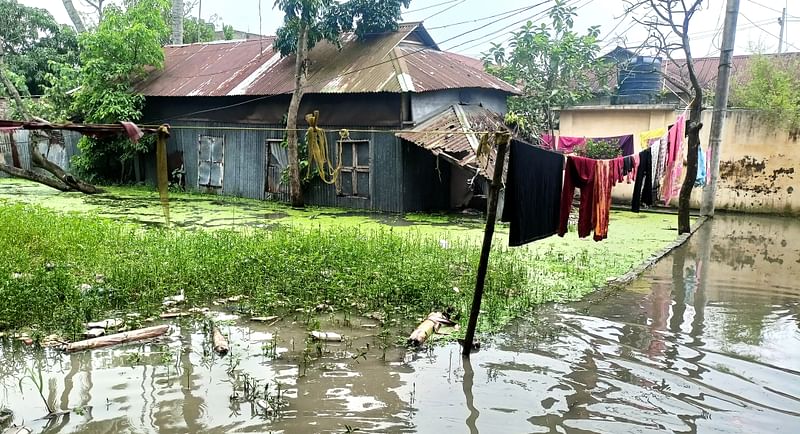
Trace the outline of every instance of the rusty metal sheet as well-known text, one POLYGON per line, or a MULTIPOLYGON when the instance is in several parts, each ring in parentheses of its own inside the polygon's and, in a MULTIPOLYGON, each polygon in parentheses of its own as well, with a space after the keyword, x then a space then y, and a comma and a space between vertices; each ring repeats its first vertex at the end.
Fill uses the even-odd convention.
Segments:
POLYGON ((472 170, 476 170, 483 176, 490 180, 493 175, 495 151, 491 151, 488 164, 480 164, 476 152, 477 145, 481 140, 475 132, 489 132, 507 130, 501 115, 478 105, 451 105, 438 114, 433 116, 410 131, 397 133, 398 137, 413 143, 457 165, 472 170))
MULTIPOLYGON (((360 40, 350 33, 342 39, 341 48, 323 41, 310 51, 306 93, 328 93, 417 92, 453 88, 488 88, 517 94, 514 87, 476 68, 476 59, 469 63, 464 56, 441 52, 431 41, 426 45, 416 41, 430 39, 421 23, 400 24, 398 31, 369 36, 360 40)), ((274 95, 290 93, 294 87, 295 56, 283 57, 273 51, 274 36, 262 40, 230 41, 165 47, 165 65, 162 70, 154 72, 136 88, 146 96, 199 96, 274 95)))

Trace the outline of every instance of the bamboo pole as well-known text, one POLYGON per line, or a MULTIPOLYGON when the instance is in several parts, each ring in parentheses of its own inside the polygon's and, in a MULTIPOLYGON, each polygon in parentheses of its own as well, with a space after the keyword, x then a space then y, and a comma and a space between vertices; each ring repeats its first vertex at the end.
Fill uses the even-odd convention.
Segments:
POLYGON ((104 336, 86 340, 71 343, 66 346, 65 352, 75 352, 106 347, 130 342, 148 339, 160 336, 166 333, 169 329, 169 325, 162 325, 104 336))
POLYGON ((488 269, 488 264, 497 215, 497 211, 500 189, 502 184, 506 155, 511 135, 507 132, 495 132, 495 142, 498 146, 495 162, 493 177, 490 190, 489 204, 482 248, 477 273, 476 283, 471 311, 462 350, 463 356, 468 357, 473 347, 474 337, 484 289, 486 276, 488 269))

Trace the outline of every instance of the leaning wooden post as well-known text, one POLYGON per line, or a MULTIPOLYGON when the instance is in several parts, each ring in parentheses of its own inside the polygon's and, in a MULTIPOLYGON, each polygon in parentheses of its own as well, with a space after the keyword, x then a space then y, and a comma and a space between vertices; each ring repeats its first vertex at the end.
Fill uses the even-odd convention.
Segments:
POLYGON ((477 274, 474 296, 462 351, 463 355, 468 357, 473 346, 475 332, 483 294, 493 236, 496 222, 499 193, 502 185, 505 159, 510 139, 510 134, 506 132, 496 132, 495 137, 495 142, 498 146, 495 161, 493 177, 489 193, 489 204, 487 212, 487 218, 477 274))
POLYGON ((167 141, 170 135, 170 126, 165 124, 159 127, 157 133, 156 155, 157 177, 157 185, 161 203, 165 218, 166 224, 168 227, 170 222, 169 213, 168 184, 167 145, 167 141))

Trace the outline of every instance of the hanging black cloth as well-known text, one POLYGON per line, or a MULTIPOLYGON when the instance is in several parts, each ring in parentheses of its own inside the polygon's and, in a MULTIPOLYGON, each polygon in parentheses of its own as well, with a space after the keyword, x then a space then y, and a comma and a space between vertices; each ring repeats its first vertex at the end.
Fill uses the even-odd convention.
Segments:
POLYGON ((633 193, 631 208, 633 212, 639 212, 642 203, 648 206, 653 206, 653 192, 652 155, 651 148, 639 152, 639 165, 637 170, 633 193))
POLYGON ((509 246, 519 246, 557 234, 559 222, 564 156, 559 153, 545 150, 517 140, 512 140, 510 150, 510 158, 506 180, 504 206, 501 220, 510 223, 509 246))

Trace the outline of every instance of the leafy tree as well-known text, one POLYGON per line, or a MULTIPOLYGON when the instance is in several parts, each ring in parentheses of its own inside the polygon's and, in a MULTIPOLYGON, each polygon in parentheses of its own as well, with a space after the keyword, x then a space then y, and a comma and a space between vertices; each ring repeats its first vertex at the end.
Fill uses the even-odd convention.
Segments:
POLYGON ((233 40, 235 31, 232 25, 223 25, 222 28, 225 41, 226 40, 233 40))
MULTIPOLYGON (((133 91, 133 85, 145 77, 149 68, 162 68, 164 59, 161 45, 170 37, 170 27, 167 20, 171 6, 169 0, 139 0, 131 3, 126 11, 113 4, 103 8, 103 18, 94 32, 80 34, 81 66, 79 77, 81 87, 75 98, 73 108, 84 121, 91 123, 113 123, 121 121, 134 121, 139 120, 145 97, 133 91)), ((78 170, 89 176, 97 176, 110 179, 111 169, 119 168, 121 174, 125 174, 125 165, 136 153, 146 151, 146 143, 134 144, 126 139, 97 140, 84 137, 78 144, 81 152, 74 162, 78 170)))
POLYGON ((340 47, 340 36, 344 33, 353 31, 359 39, 370 33, 377 33, 396 30, 402 6, 408 7, 410 0, 351 0, 344 2, 333 0, 276 0, 274 6, 284 12, 284 24, 277 32, 277 36, 274 46, 284 57, 295 53, 295 84, 287 115, 287 140, 289 164, 291 204, 295 207, 302 207, 304 203, 301 184, 298 155, 297 120, 300 102, 304 92, 307 57, 308 50, 312 49, 319 41, 326 40, 340 47))
POLYGON ((200 19, 199 21, 197 17, 188 17, 183 19, 183 43, 188 44, 200 42, 207 42, 215 40, 215 27, 213 23, 200 19))
POLYGON ((46 83, 45 75, 51 72, 50 62, 55 62, 74 65, 78 64, 78 46, 75 32, 67 26, 59 25, 47 10, 23 5, 14 0, 0 0, 0 42, 9 74, 24 77, 24 85, 17 88, 22 95, 42 95, 46 83))
POLYGON ((769 56, 758 54, 752 60, 746 69, 737 73, 734 78, 736 85, 732 86, 731 99, 731 105, 761 111, 765 114, 764 119, 771 125, 777 127, 800 128, 800 62, 796 58, 769 56))
POLYGON ((530 20, 517 31, 512 33, 512 38, 507 48, 500 44, 495 44, 482 56, 487 71, 508 82, 513 83, 521 88, 522 95, 509 99, 509 109, 523 119, 532 129, 542 131, 553 131, 556 125, 555 110, 559 107, 573 105, 590 98, 595 93, 597 80, 605 76, 606 64, 598 59, 599 48, 597 41, 600 31, 598 26, 590 27, 584 35, 573 31, 576 8, 567 6, 565 0, 557 0, 549 13, 550 24, 543 23, 536 27, 530 20))

